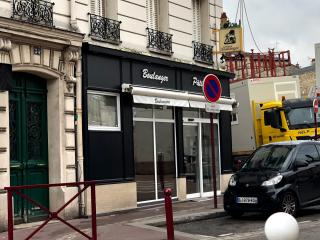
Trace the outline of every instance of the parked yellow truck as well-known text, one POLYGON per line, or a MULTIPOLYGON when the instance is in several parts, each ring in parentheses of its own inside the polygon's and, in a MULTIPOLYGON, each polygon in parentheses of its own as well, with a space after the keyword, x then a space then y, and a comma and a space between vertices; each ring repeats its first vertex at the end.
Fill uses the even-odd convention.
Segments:
POLYGON ((274 101, 262 103, 257 103, 253 101, 252 104, 255 134, 256 146, 267 143, 281 141, 314 139, 315 135, 315 123, 313 105, 313 99, 295 99, 280 101, 274 101))
MULTIPOLYGON (((301 140, 314 139, 315 135, 315 125, 313 105, 313 99, 309 98, 310 99, 293 99, 281 101, 272 101, 261 103, 259 103, 252 101, 251 112, 252 110, 252 119, 254 136, 248 136, 244 127, 239 139, 238 140, 240 143, 242 137, 242 146, 246 146, 245 141, 255 140, 249 149, 244 149, 241 151, 233 151, 233 155, 237 160, 237 156, 241 156, 243 157, 247 156, 260 145, 272 142, 296 140, 301 140)), ((320 121, 320 115, 317 114, 317 121, 320 121)), ((250 115, 246 121, 251 121, 250 115)), ((238 127, 241 128, 241 122, 238 127)), ((236 138, 240 136, 232 136, 236 138)))

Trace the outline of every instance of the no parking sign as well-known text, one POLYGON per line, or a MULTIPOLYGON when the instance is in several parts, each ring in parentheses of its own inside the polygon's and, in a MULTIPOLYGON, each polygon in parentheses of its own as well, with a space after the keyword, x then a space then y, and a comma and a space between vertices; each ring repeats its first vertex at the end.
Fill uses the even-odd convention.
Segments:
POLYGON ((218 101, 221 96, 221 92, 222 92, 220 80, 219 81, 218 77, 213 74, 209 74, 204 78, 203 85, 203 91, 204 95, 208 102, 214 102, 218 101))

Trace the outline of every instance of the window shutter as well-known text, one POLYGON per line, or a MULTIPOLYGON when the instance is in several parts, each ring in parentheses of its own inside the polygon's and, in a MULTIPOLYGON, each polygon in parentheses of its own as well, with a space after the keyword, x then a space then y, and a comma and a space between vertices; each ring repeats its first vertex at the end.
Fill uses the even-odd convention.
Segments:
POLYGON ((91 13, 94 14, 101 16, 105 16, 104 4, 103 3, 104 0, 91 0, 90 3, 91 13))
POLYGON ((147 18, 147 24, 148 28, 150 28, 156 30, 158 29, 158 23, 159 5, 158 0, 146 0, 147 18))
POLYGON ((201 42, 201 28, 200 7, 200 0, 194 0, 192 1, 193 7, 193 37, 194 41, 199 42, 201 42))
POLYGON ((159 22, 158 24, 159 18, 159 9, 160 11, 159 7, 160 8, 159 4, 159 0, 154 0, 154 5, 153 16, 154 20, 153 18, 154 29, 159 30, 159 22))

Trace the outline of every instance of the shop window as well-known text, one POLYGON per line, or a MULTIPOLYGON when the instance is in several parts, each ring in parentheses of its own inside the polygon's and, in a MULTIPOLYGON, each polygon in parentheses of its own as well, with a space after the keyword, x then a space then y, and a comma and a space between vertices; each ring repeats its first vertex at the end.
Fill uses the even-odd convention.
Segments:
POLYGON ((88 91, 88 126, 89 130, 113 131, 121 131, 120 120, 120 98, 119 94, 110 93, 94 91, 88 91))

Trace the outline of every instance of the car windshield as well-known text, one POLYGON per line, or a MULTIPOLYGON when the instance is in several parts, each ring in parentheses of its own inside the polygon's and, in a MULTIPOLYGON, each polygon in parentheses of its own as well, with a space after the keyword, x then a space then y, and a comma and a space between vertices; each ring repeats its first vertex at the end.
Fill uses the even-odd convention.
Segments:
POLYGON ((253 153, 245 164, 242 169, 243 171, 254 170, 258 171, 263 170, 281 170, 290 152, 292 151, 295 146, 283 145, 266 145, 268 146, 263 146, 258 149, 253 153))
MULTIPOLYGON (((314 114, 313 107, 306 107, 302 108, 299 108, 291 109, 287 114, 289 128, 292 129, 310 128, 314 127, 314 114)), ((317 120, 319 123, 320 119, 320 115, 318 112, 317 116, 317 120)))

